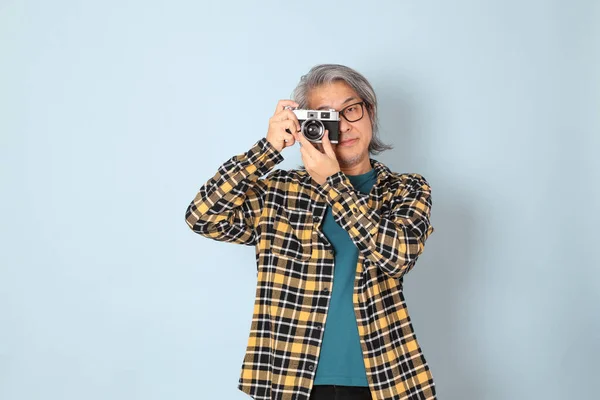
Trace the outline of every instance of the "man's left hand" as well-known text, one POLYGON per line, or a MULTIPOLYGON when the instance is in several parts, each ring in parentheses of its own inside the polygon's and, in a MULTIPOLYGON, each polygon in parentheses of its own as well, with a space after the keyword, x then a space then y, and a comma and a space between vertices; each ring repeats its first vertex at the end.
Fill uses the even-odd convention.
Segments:
POLYGON ((326 130, 324 136, 323 134, 322 142, 324 153, 315 148, 311 142, 307 140, 301 132, 299 132, 295 135, 300 144, 300 149, 303 162, 307 171, 311 176, 319 185, 323 185, 328 177, 340 171, 341 170, 331 143, 328 136, 328 131, 326 130))

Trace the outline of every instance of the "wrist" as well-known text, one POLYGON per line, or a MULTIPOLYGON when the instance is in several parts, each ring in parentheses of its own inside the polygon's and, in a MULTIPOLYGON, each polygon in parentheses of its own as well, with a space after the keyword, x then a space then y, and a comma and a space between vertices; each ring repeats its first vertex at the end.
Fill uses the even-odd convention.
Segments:
POLYGON ((279 146, 279 145, 273 142, 268 138, 266 138, 267 145, 271 147, 271 148, 279 153, 281 153, 283 149, 283 146, 279 146))

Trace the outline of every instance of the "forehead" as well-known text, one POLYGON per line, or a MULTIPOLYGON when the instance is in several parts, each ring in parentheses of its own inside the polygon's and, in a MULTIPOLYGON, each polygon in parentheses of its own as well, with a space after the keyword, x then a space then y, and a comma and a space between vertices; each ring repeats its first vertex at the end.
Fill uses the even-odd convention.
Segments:
POLYGON ((360 101, 358 94, 346 83, 343 81, 336 81, 330 84, 324 84, 310 90, 308 94, 308 108, 315 109, 326 106, 339 110, 342 105, 348 104, 352 101, 345 102, 350 98, 354 98, 354 101, 360 101))

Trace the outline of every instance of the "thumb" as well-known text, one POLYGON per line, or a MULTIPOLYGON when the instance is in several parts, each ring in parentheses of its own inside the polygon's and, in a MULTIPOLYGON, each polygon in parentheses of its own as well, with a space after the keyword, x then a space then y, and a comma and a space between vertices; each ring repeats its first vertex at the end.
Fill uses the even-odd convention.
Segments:
POLYGON ((336 158, 336 156, 329 139, 329 132, 330 131, 326 130, 322 140, 323 148, 325 152, 325 154, 329 156, 331 158, 336 158))

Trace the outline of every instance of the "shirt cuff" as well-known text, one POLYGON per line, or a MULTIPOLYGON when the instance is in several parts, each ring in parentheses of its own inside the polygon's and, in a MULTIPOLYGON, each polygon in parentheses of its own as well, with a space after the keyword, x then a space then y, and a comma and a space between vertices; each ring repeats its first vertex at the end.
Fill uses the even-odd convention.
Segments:
POLYGON ((273 167, 284 159, 281 153, 264 137, 255 143, 245 156, 240 159, 240 163, 241 169, 246 171, 251 174, 255 174, 260 177, 269 172, 273 167))
POLYGON ((342 171, 339 171, 334 174, 328 177, 322 185, 318 186, 317 190, 321 196, 325 199, 330 206, 337 201, 338 201, 340 196, 345 192, 350 192, 354 189, 350 181, 347 177, 342 171))

